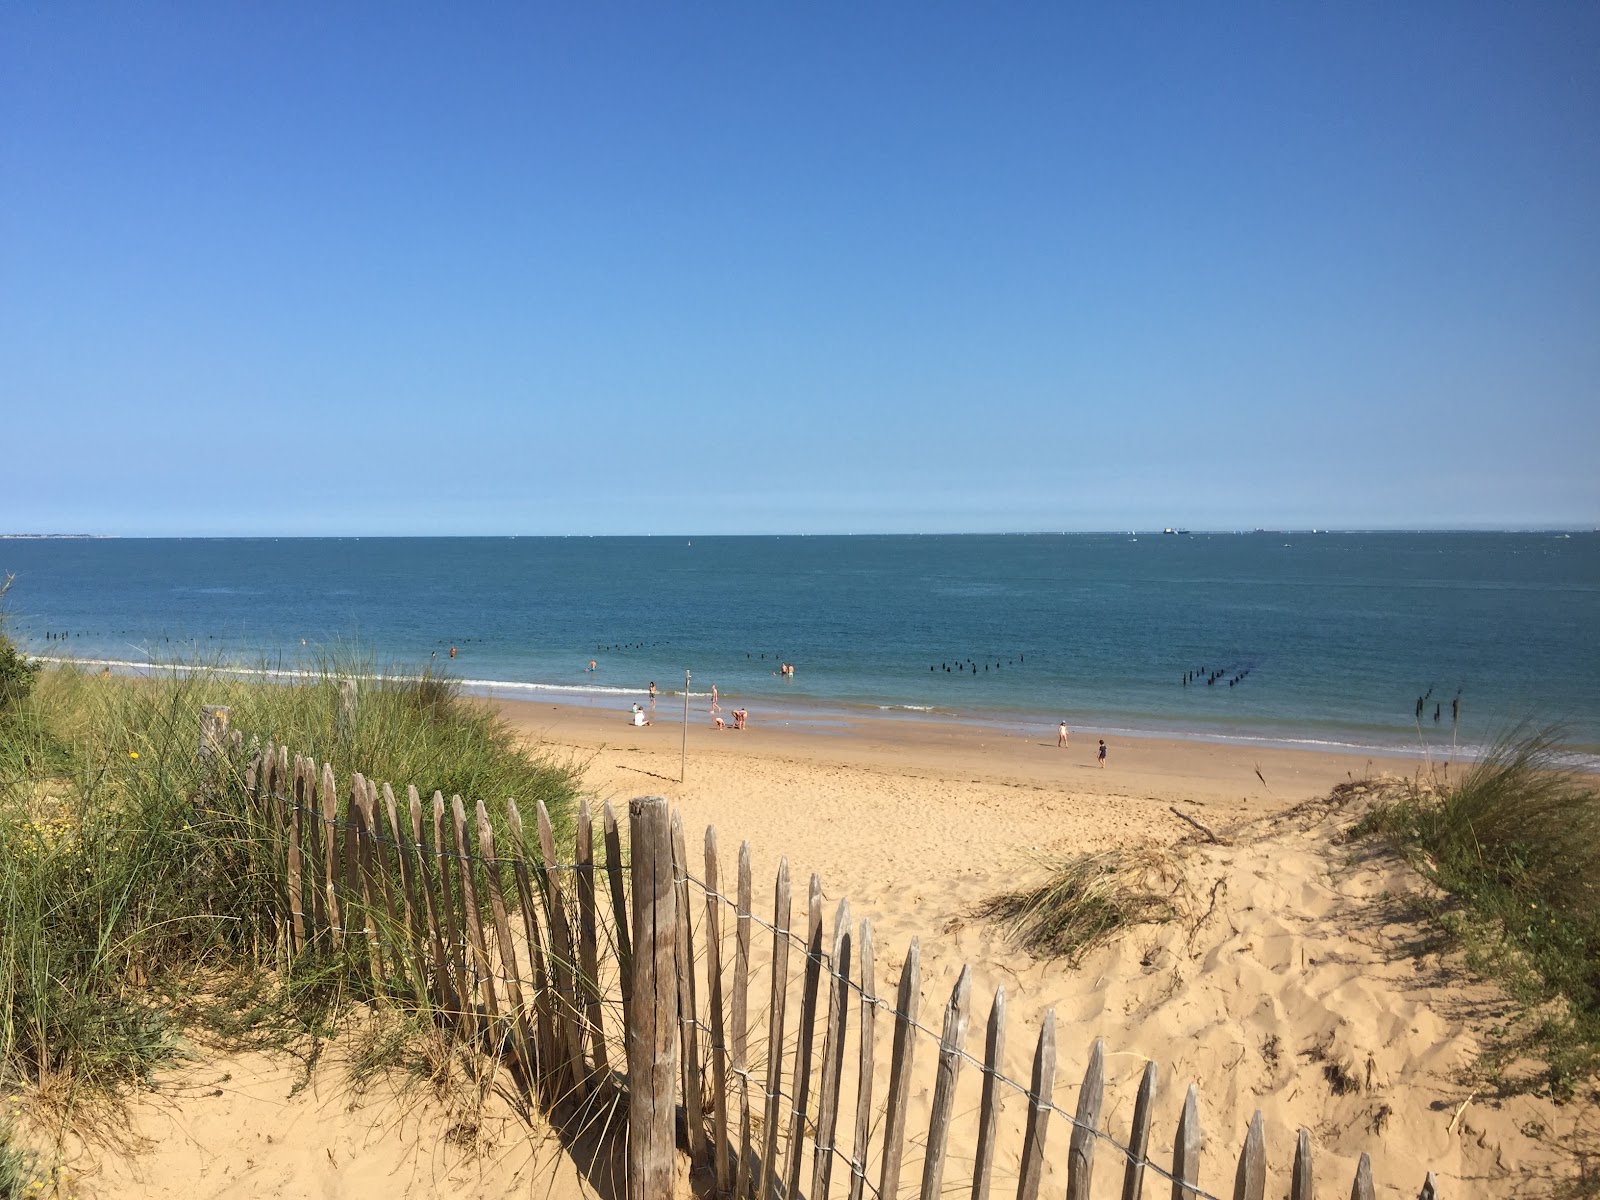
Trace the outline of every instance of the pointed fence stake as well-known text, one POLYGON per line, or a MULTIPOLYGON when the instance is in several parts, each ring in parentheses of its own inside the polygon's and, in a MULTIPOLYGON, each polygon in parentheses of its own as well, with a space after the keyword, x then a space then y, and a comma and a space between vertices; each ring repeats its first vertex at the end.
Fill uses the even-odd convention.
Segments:
POLYGON ((1005 1016, 1005 993, 1002 985, 996 988, 987 1027, 982 1092, 979 1108, 979 1123, 973 1170, 972 1200, 988 1200, 995 1149, 996 1134, 1001 1108, 1001 1096, 997 1078, 1003 1068, 1003 1055, 1005 1016))
POLYGON ((1103 1099, 1105 1050, 1103 1038, 1096 1038, 1092 1045, 1090 1057, 1080 1091, 1069 1147, 1068 1166, 1067 1200, 1089 1200, 1098 1128, 1103 1099))
POLYGON ((1031 1086, 1028 1093, 1029 1109, 1019 1170, 1017 1200, 1037 1200, 1041 1185, 1048 1124, 1052 1109, 1055 1072, 1055 1018, 1053 1009, 1047 1009, 1041 1026, 1033 1062, 1031 1086))
POLYGON ((1245 1142, 1240 1155, 1236 1176, 1234 1200, 1264 1200, 1266 1179, 1265 1146, 1262 1112, 1256 1109, 1249 1124, 1245 1142))
POLYGON ((1192 1083, 1187 1091, 1175 1140, 1174 1153, 1172 1200, 1198 1200, 1200 1158, 1203 1147, 1203 1137, 1198 1118, 1198 1090, 1192 1083))

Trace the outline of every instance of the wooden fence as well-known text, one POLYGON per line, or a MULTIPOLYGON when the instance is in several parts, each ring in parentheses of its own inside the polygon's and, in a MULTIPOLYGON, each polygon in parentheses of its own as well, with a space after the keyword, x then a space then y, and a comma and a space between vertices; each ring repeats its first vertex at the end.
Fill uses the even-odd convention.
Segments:
MULTIPOLYGON (((269 744, 248 756, 242 779, 282 870, 282 938, 287 952, 345 954, 378 998, 393 997, 432 1013, 442 1030, 475 1046, 492 1070, 506 1063, 527 1095, 560 1122, 577 1113, 586 1126, 613 1114, 629 1200, 661 1200, 680 1188, 679 1152, 687 1151, 693 1194, 768 1200, 961 1195, 996 1196, 1138 1197, 1169 1189, 1173 1200, 1212 1200, 1201 1184, 1203 1139, 1194 1085, 1184 1095, 1173 1140, 1151 1146, 1157 1106, 1157 1066, 1143 1065, 1122 1139, 1110 1133, 1106 1047, 1092 1042, 1073 1111, 1056 1106, 1057 1032, 1053 1013, 1043 1016, 1026 1082, 1005 1074, 1006 995, 995 990, 979 1047, 967 1049, 973 1006, 971 971, 963 966, 936 1030, 920 1021, 921 963, 918 941, 910 941, 893 987, 878 980, 881 958, 869 922, 854 923, 845 900, 826 929, 821 882, 812 875, 797 931, 787 862, 777 868, 770 922, 755 909, 748 842, 741 845, 729 884, 714 828, 706 830, 699 872, 689 858, 682 821, 659 796, 630 801, 626 860, 622 828, 609 803, 601 807, 598 857, 593 812, 579 805, 570 860, 559 859, 550 813, 537 805, 534 845, 514 800, 494 815, 484 802, 396 792, 355 773, 341 784, 332 766, 269 744)), ((1232 1197, 1263 1200, 1269 1187, 1265 1130, 1257 1110, 1233 1165, 1232 1197)), ((1301 1128, 1284 1195, 1314 1198, 1312 1138, 1301 1128)), ((1365 1153, 1347 1194, 1356 1200, 1376 1194, 1365 1153)), ((1419 1196, 1437 1197, 1431 1173, 1419 1196)))

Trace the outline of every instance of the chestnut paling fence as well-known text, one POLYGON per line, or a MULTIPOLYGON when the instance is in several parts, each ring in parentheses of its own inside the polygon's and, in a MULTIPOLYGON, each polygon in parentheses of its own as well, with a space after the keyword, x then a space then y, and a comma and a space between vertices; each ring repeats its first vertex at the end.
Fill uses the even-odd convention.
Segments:
MULTIPOLYGON (((779 863, 770 910, 755 907, 748 842, 725 873, 714 827, 691 862, 681 820, 659 796, 631 800, 624 830, 611 806, 578 808, 570 858, 558 856, 553 821, 541 802, 529 832, 514 799, 496 814, 483 802, 394 788, 270 744, 244 752, 223 738, 279 867, 285 951, 346 954, 378 998, 401 995, 430 1011, 447 1036, 464 1040, 558 1122, 610 1125, 629 1200, 655 1200, 675 1194, 680 1150, 687 1151, 694 1194, 744 1198, 1000 1196, 1143 1197, 1264 1199, 1268 1185, 1267 1138, 1258 1110, 1237 1153, 1208 1167, 1224 1186, 1204 1187, 1197 1088, 1186 1088, 1173 1137, 1155 1137, 1157 1066, 1145 1062, 1117 1137, 1109 1116, 1128 1102, 1101 1038, 1091 1044, 1073 1110, 1056 1105, 1057 1031, 1053 1013, 1043 1016, 1026 1079, 1005 1073, 1006 994, 997 988, 978 1037, 969 968, 960 969, 937 1029, 922 1022, 920 946, 912 939, 893 983, 878 980, 879 955, 870 922, 854 923, 844 900, 826 925, 821 881, 811 876, 797 926, 787 862, 779 863)), ((1301 1128, 1282 1195, 1313 1200, 1312 1138, 1301 1128)), ((1371 1198, 1376 1192, 1365 1153, 1350 1184, 1319 1193, 1371 1198)), ((1430 1173, 1419 1196, 1438 1196, 1430 1173)))

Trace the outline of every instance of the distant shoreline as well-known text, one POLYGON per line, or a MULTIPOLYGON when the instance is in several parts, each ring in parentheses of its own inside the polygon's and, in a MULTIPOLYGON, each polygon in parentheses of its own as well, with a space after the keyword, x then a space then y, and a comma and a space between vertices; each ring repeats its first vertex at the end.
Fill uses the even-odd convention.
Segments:
MULTIPOLYGON (((816 697, 795 696, 774 700, 764 697, 753 706, 764 724, 778 723, 822 735, 848 735, 859 723, 1010 735, 1037 728, 1041 736, 1054 737, 1058 715, 1028 716, 1003 711, 941 709, 924 706, 853 703, 816 697)), ((1453 746, 1349 740, 1307 727, 1302 736, 1236 730, 1226 732, 1191 726, 1164 726, 1074 715, 1069 719, 1075 734, 1086 737, 1118 737, 1206 746, 1394 759, 1416 762, 1475 760, 1486 747, 1467 743, 1453 746)), ((459 685, 464 695, 496 704, 529 705, 556 704, 564 709, 597 713, 614 706, 620 715, 634 702, 645 703, 649 698, 646 688, 465 678, 446 674, 439 677, 459 685)), ((206 672, 278 682, 309 681, 324 677, 317 667, 249 667, 218 664, 142 663, 130 660, 29 655, 37 661, 58 666, 101 668, 126 678, 161 672, 206 672)), ((685 693, 680 689, 660 688, 654 712, 664 724, 681 720, 685 693)), ((1569 756, 1572 767, 1600 775, 1600 753, 1590 746, 1574 746, 1569 756)), ((363 681, 415 682, 423 675, 400 671, 356 674, 348 677, 363 681)), ((704 721, 710 693, 690 690, 689 722, 704 721)), ((734 691, 723 693, 724 705, 750 702, 734 691)))

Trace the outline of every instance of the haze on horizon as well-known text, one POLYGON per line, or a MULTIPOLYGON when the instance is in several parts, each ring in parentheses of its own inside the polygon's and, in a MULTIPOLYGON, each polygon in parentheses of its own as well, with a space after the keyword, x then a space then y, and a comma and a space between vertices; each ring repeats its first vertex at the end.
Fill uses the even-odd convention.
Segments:
POLYGON ((1600 519, 1600 137, 1600 6, 1437 3, 1363 11, 1242 5, 1075 12, 1056 7, 795 10, 321 7, 0 8, 0 531, 153 535, 931 532, 1193 528, 1594 528, 1600 519))

